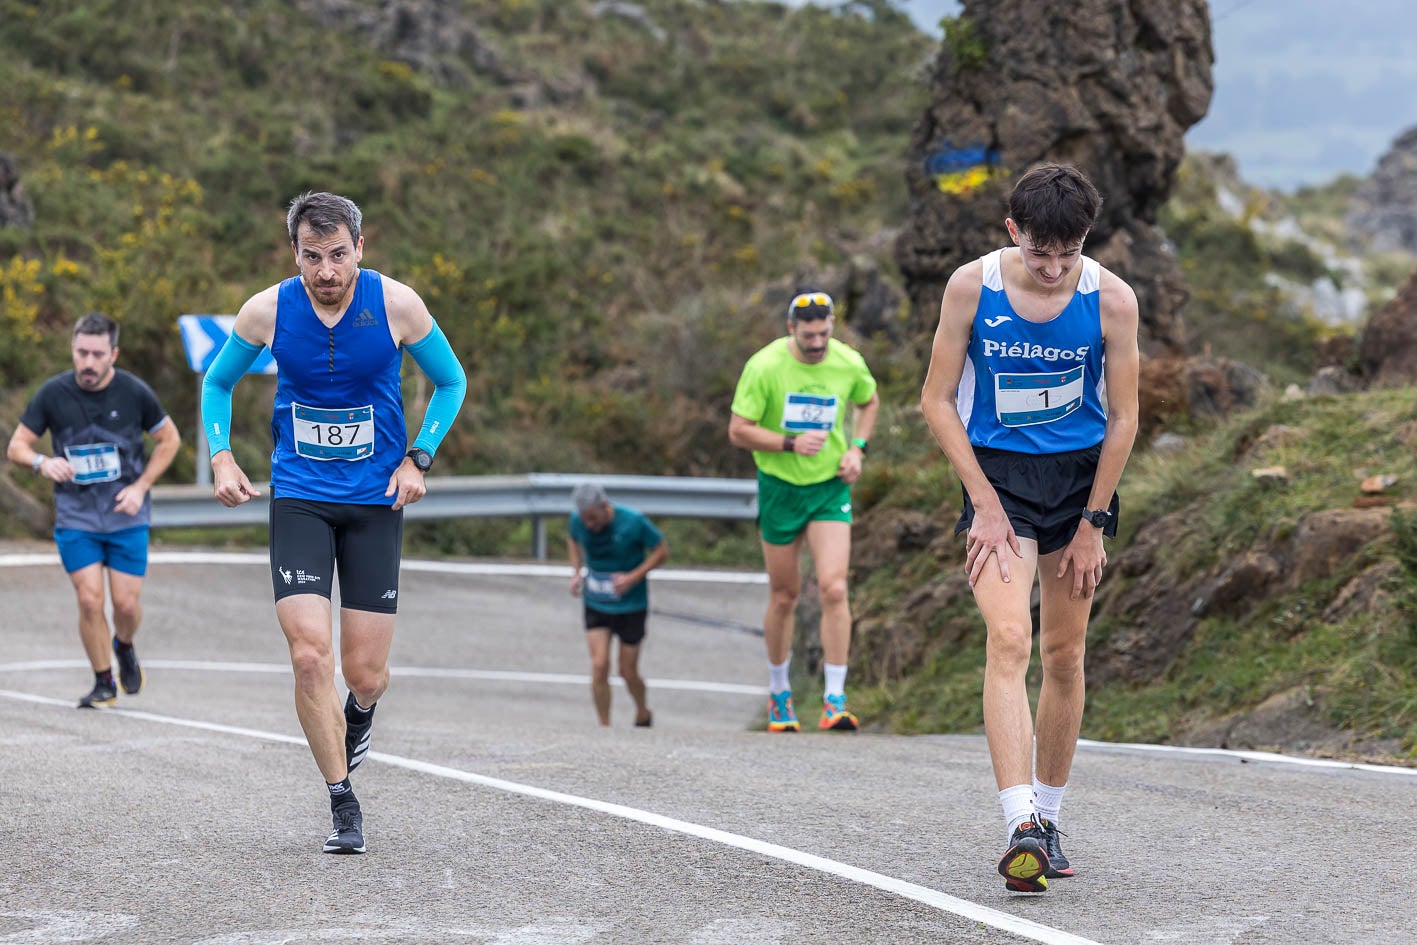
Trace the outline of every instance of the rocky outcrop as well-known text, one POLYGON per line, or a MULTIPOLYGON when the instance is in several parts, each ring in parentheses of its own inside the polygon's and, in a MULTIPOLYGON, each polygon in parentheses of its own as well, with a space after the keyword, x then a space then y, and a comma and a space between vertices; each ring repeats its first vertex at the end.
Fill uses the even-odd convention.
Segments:
POLYGON ((1354 188, 1346 223, 1352 234, 1372 252, 1401 251, 1417 254, 1417 128, 1412 128, 1401 134, 1380 159, 1372 175, 1354 188))
MULTIPOLYGON (((1276 594, 1295 592, 1306 584, 1350 572, 1366 547, 1386 536, 1391 508, 1319 510, 1304 516, 1292 533, 1259 542, 1201 573, 1177 573, 1164 564, 1166 551, 1200 510, 1190 509, 1173 513, 1146 526, 1112 564, 1117 579, 1102 582, 1094 606, 1094 617, 1107 619, 1113 630, 1098 642, 1089 641, 1088 687, 1123 685, 1159 677, 1191 642, 1198 621, 1220 615, 1240 622, 1276 594)), ((1322 607, 1349 612, 1380 593, 1381 583, 1361 569, 1328 600, 1315 602, 1322 607)))
POLYGON ((0 226, 26 226, 34 222, 34 208, 20 180, 17 164, 9 154, 0 152, 0 226))
POLYGON ((1168 422, 1189 418, 1222 419, 1237 409, 1254 406, 1270 385, 1267 378, 1254 367, 1225 358, 1179 357, 1155 357, 1142 361, 1139 379, 1139 413, 1144 438, 1168 422))
POLYGON ((1139 297, 1145 353, 1179 353, 1183 342, 1177 316, 1186 296, 1183 276, 1156 224, 1182 156, 1184 132, 1204 116, 1212 94, 1212 45, 1206 0, 1078 0, 1062 16, 1048 0, 964 0, 962 16, 951 22, 934 69, 932 102, 915 129, 908 158, 907 180, 913 200, 911 220, 897 241, 896 258, 907 279, 913 337, 932 331, 945 283, 956 267, 1005 243, 1003 220, 1008 192, 1017 176, 1038 161, 1071 161, 1090 176, 1106 200, 1086 251, 1130 283, 1139 297))
POLYGON ((486 41, 462 5, 454 0, 387 0, 374 4, 357 3, 352 0, 301 0, 299 6, 321 23, 354 34, 389 58, 404 63, 444 84, 459 88, 467 84, 469 72, 491 76, 505 84, 512 84, 518 77, 509 73, 495 48, 486 41))
POLYGON ((1406 386, 1417 382, 1417 273, 1413 274, 1397 295, 1372 315, 1362 332, 1358 350, 1358 370, 1364 382, 1371 387, 1387 388, 1406 386))

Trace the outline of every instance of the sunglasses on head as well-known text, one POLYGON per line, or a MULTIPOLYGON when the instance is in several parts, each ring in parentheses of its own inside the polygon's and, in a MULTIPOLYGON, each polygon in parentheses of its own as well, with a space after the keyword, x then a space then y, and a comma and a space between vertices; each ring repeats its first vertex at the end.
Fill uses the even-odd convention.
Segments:
POLYGON ((789 316, 794 317, 799 310, 815 306, 825 308, 831 314, 834 308, 834 303, 830 296, 823 292, 800 293, 789 302, 789 316))

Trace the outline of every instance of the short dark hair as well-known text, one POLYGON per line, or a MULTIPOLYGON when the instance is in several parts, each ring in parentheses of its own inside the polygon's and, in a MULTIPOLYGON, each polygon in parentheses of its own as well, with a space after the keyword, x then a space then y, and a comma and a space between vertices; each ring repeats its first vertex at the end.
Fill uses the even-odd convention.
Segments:
POLYGON ((118 348, 120 328, 117 322, 106 315, 96 311, 87 313, 78 319, 73 330, 73 337, 80 335, 106 335, 112 348, 118 348))
POLYGON ((357 244, 362 234, 362 213, 354 202, 345 197, 325 192, 305 192, 292 200, 287 215, 287 229, 292 246, 297 243, 299 227, 302 222, 307 223, 317 234, 326 235, 333 233, 341 226, 346 227, 353 241, 357 244))
POLYGON ((1015 184, 1009 200, 1009 215, 1017 228, 1041 248, 1052 248, 1071 246, 1080 243, 1095 223, 1102 205, 1102 198, 1087 176, 1071 164, 1046 163, 1033 166, 1015 184))

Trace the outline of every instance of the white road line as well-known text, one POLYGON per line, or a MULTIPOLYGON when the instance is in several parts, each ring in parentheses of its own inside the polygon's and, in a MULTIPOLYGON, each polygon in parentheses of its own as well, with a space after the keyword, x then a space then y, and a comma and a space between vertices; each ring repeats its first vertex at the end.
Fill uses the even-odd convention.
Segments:
MULTIPOLYGON (((1261 751, 1109 742, 1079 739, 1078 747, 1105 752, 1143 752, 1176 756, 1209 757, 1225 760, 1251 761, 1331 771, 1355 770, 1417 779, 1417 768, 1294 756, 1261 751)), ((483 681, 586 686, 590 681, 589 675, 509 671, 394 666, 389 669, 394 676, 478 680, 483 681)), ((279 674, 287 675, 292 671, 287 664, 216 661, 144 659, 145 667, 180 671, 279 674)), ((659 689, 759 696, 766 694, 766 687, 709 681, 649 678, 646 684, 659 689)), ((87 660, 58 659, 0 663, 0 673, 60 670, 89 669, 87 660)), ((610 684, 623 687, 623 680, 614 676, 610 684)))
MULTIPOLYGON (((389 671, 396 677, 449 678, 501 682, 534 683, 585 686, 591 682, 590 675, 535 672, 392 666, 389 671)), ((183 671, 249 673, 291 675, 290 664, 278 664, 220 661, 145 659, 144 668, 183 671)), ((724 694, 763 696, 767 694, 767 687, 709 681, 647 678, 646 684, 657 689, 706 692, 724 694)), ((90 663, 82 660, 38 660, 0 664, 0 673, 79 669, 90 669, 90 663)), ((612 685, 623 685, 623 680, 616 676, 611 681, 612 685)), ((336 675, 342 671, 336 666, 336 675)))
MULTIPOLYGON (((569 578, 571 571, 569 565, 513 563, 404 560, 401 565, 403 571, 415 572, 517 577, 552 577, 569 578)), ((261 553, 219 552, 172 552, 156 551, 149 554, 149 564, 244 565, 257 565, 269 567, 269 556, 261 553)), ((661 568, 650 573, 651 581, 673 581, 693 583, 767 584, 766 574, 761 572, 738 572, 661 568)), ((61 561, 56 553, 0 553, 0 567, 58 565, 61 561)))
POLYGON ((1111 743, 1080 739, 1078 746, 1107 751, 1119 750, 1158 753, 1185 756, 1203 756, 1301 766, 1322 769, 1360 770, 1384 774, 1396 774, 1417 778, 1417 768, 1404 767, 1287 755, 1262 751, 1144 744, 1136 743, 1111 743))
MULTIPOLYGON (((379 752, 370 752, 365 758, 420 773, 601 813, 675 832, 790 863, 872 887, 1005 932, 1048 945, 1097 945, 1101 943, 900 879, 780 845, 626 806, 554 791, 379 752)), ((112 707, 100 711, 139 720, 305 747, 304 739, 282 734, 112 707)), ((70 709, 72 702, 1 689, 0 697, 70 709)))

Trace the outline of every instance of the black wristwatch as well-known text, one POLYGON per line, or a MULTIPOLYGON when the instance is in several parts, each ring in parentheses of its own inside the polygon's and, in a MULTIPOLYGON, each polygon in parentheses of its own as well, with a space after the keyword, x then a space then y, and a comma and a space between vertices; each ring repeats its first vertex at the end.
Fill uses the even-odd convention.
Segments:
POLYGON ((782 452, 795 453, 795 446, 796 436, 792 435, 785 435, 783 438, 782 452))
POLYGON ((425 473, 430 469, 433 463, 433 455, 420 448, 415 447, 408 450, 406 454, 407 458, 411 459, 418 470, 425 473))
POLYGON ((1084 509, 1082 517, 1095 527, 1101 529, 1106 527, 1109 523, 1112 517, 1109 511, 1105 510, 1096 510, 1084 509))

